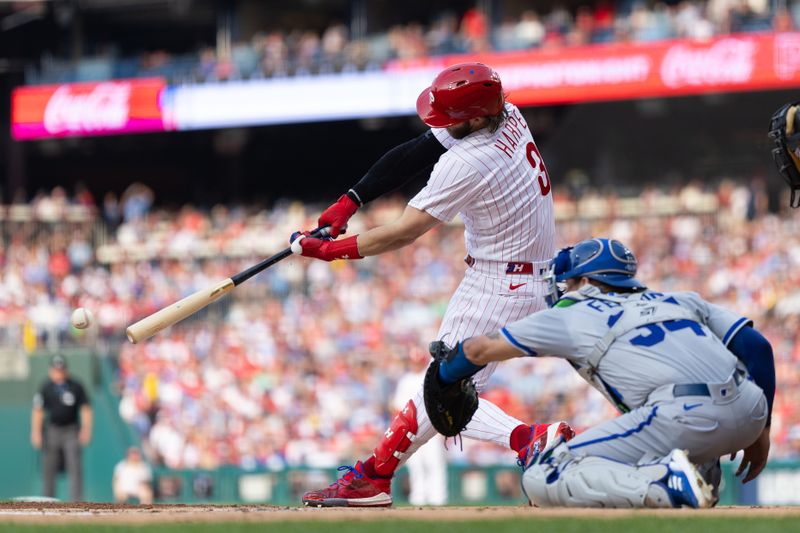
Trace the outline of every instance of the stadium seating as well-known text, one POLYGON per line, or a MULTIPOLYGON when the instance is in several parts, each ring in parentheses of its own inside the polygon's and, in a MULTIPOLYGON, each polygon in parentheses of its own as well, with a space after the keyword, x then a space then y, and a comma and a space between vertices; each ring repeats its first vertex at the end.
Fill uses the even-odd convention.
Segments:
POLYGON ((460 53, 559 48, 592 44, 658 41, 668 39, 706 39, 715 35, 768 31, 787 31, 800 27, 800 2, 775 4, 766 2, 663 2, 601 1, 584 4, 571 11, 558 5, 538 11, 530 9, 506 17, 493 27, 482 12, 472 8, 462 13, 448 12, 434 14, 430 21, 410 21, 361 37, 352 37, 350 28, 337 21, 320 30, 304 27, 257 31, 251 35, 215 48, 209 42, 194 53, 173 53, 166 50, 149 51, 136 56, 120 55, 112 44, 96 43, 94 48, 103 52, 79 59, 51 57, 27 73, 28 83, 60 83, 103 79, 160 76, 179 84, 319 74, 381 69, 388 61, 460 53))
MULTIPOLYGON (((21 338, 26 349, 95 342, 67 324, 70 307, 84 306, 96 311, 99 337, 119 354, 120 415, 139 433, 151 461, 176 468, 212 468, 227 464, 242 466, 336 466, 368 453, 392 413, 387 407, 398 379, 411 368, 411 354, 419 353, 436 334, 439 318, 465 267, 460 225, 445 226, 419 240, 410 250, 355 262, 323 263, 292 257, 247 283, 227 299, 145 343, 133 346, 121 336, 126 324, 216 280, 222 279, 280 248, 291 231, 312 226, 319 207, 284 202, 266 210, 252 206, 218 206, 206 211, 187 205, 175 212, 152 208, 152 192, 136 184, 118 201, 108 197, 98 211, 84 191, 70 199, 62 188, 38 196, 30 203, 0 209, 7 247, 0 267, 2 334, 9 341, 21 338)), ((647 189, 625 199, 583 189, 578 198, 564 188, 554 190, 561 245, 593 235, 612 235, 630 244, 640 258, 641 279, 662 290, 694 290, 753 319, 775 346, 777 372, 781 380, 773 424, 773 457, 791 458, 800 454, 800 416, 795 399, 800 390, 800 292, 800 242, 797 216, 766 213, 760 183, 721 182, 712 188, 690 184, 672 190, 647 189)), ((492 399, 523 420, 569 419, 577 429, 589 426, 614 414, 603 398, 576 378, 561 361, 520 360, 502 366, 493 379, 492 399)), ((401 198, 375 202, 353 220, 355 232, 398 215, 404 204, 401 198)), ((487 445, 467 443, 460 461, 506 465, 510 452, 487 445)))

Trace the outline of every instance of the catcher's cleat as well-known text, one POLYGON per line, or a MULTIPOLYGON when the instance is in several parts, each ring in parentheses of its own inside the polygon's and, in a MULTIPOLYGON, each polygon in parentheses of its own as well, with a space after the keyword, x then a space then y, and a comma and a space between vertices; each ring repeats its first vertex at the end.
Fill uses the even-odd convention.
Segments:
POLYGON ((353 467, 347 466, 341 466, 338 470, 346 472, 342 477, 325 489, 310 491, 304 494, 302 500, 305 506, 312 507, 384 507, 392 505, 391 490, 391 478, 369 478, 364 471, 362 462, 358 461, 353 467))
POLYGON ((667 491, 674 507, 688 506, 694 508, 708 508, 714 504, 714 500, 712 487, 706 482, 696 468, 689 460, 685 451, 676 449, 671 453, 668 464, 669 474, 661 483, 666 484, 667 491))
POLYGON ((517 464, 525 470, 533 463, 546 459, 548 454, 560 443, 571 440, 575 436, 575 432, 567 422, 563 421, 547 424, 536 424, 532 425, 532 435, 528 444, 518 452, 517 464))

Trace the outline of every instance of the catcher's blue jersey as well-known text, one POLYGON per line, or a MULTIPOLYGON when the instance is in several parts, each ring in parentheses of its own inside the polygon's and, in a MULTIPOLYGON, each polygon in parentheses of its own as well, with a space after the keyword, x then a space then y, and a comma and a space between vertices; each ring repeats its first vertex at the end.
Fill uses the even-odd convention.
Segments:
POLYGON ((568 360, 582 376, 625 412, 644 404, 652 391, 666 384, 685 383, 721 383, 729 378, 737 366, 738 359, 725 347, 732 337, 750 321, 719 306, 707 302, 693 292, 663 293, 652 291, 632 294, 604 295, 595 287, 587 285, 577 292, 568 294, 560 306, 533 314, 505 327, 501 331, 506 340, 531 356, 557 356, 568 360))

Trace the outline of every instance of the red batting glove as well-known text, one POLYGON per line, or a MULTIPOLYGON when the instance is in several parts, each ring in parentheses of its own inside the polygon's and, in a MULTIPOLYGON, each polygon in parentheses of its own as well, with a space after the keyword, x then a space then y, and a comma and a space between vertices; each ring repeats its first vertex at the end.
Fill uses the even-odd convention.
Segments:
POLYGON ((359 207, 347 194, 341 196, 338 200, 324 211, 320 216, 318 220, 318 227, 330 226, 330 235, 334 238, 338 237, 346 228, 348 220, 352 217, 359 207))
POLYGON ((300 254, 307 257, 311 257, 328 261, 339 259, 359 259, 363 257, 358 253, 357 243, 357 236, 352 236, 339 241, 326 240, 314 238, 309 236, 309 232, 295 232, 290 239, 292 252, 296 254, 300 254))

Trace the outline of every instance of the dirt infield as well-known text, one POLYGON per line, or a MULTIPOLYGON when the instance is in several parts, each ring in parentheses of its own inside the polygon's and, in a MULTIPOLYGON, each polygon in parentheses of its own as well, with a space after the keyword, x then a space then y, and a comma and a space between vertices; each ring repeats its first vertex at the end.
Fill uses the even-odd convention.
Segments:
POLYGON ((367 521, 382 520, 453 520, 472 521, 511 518, 552 518, 559 517, 616 519, 631 516, 687 516, 742 517, 754 518, 758 516, 781 517, 800 517, 800 507, 720 507, 709 510, 640 510, 596 509, 543 509, 524 506, 498 507, 455 507, 433 508, 404 507, 383 509, 320 509, 256 505, 127 505, 96 503, 57 503, 3 502, 0 506, 0 522, 51 524, 70 522, 133 524, 176 522, 261 522, 318 520, 322 521, 361 520, 367 521))

